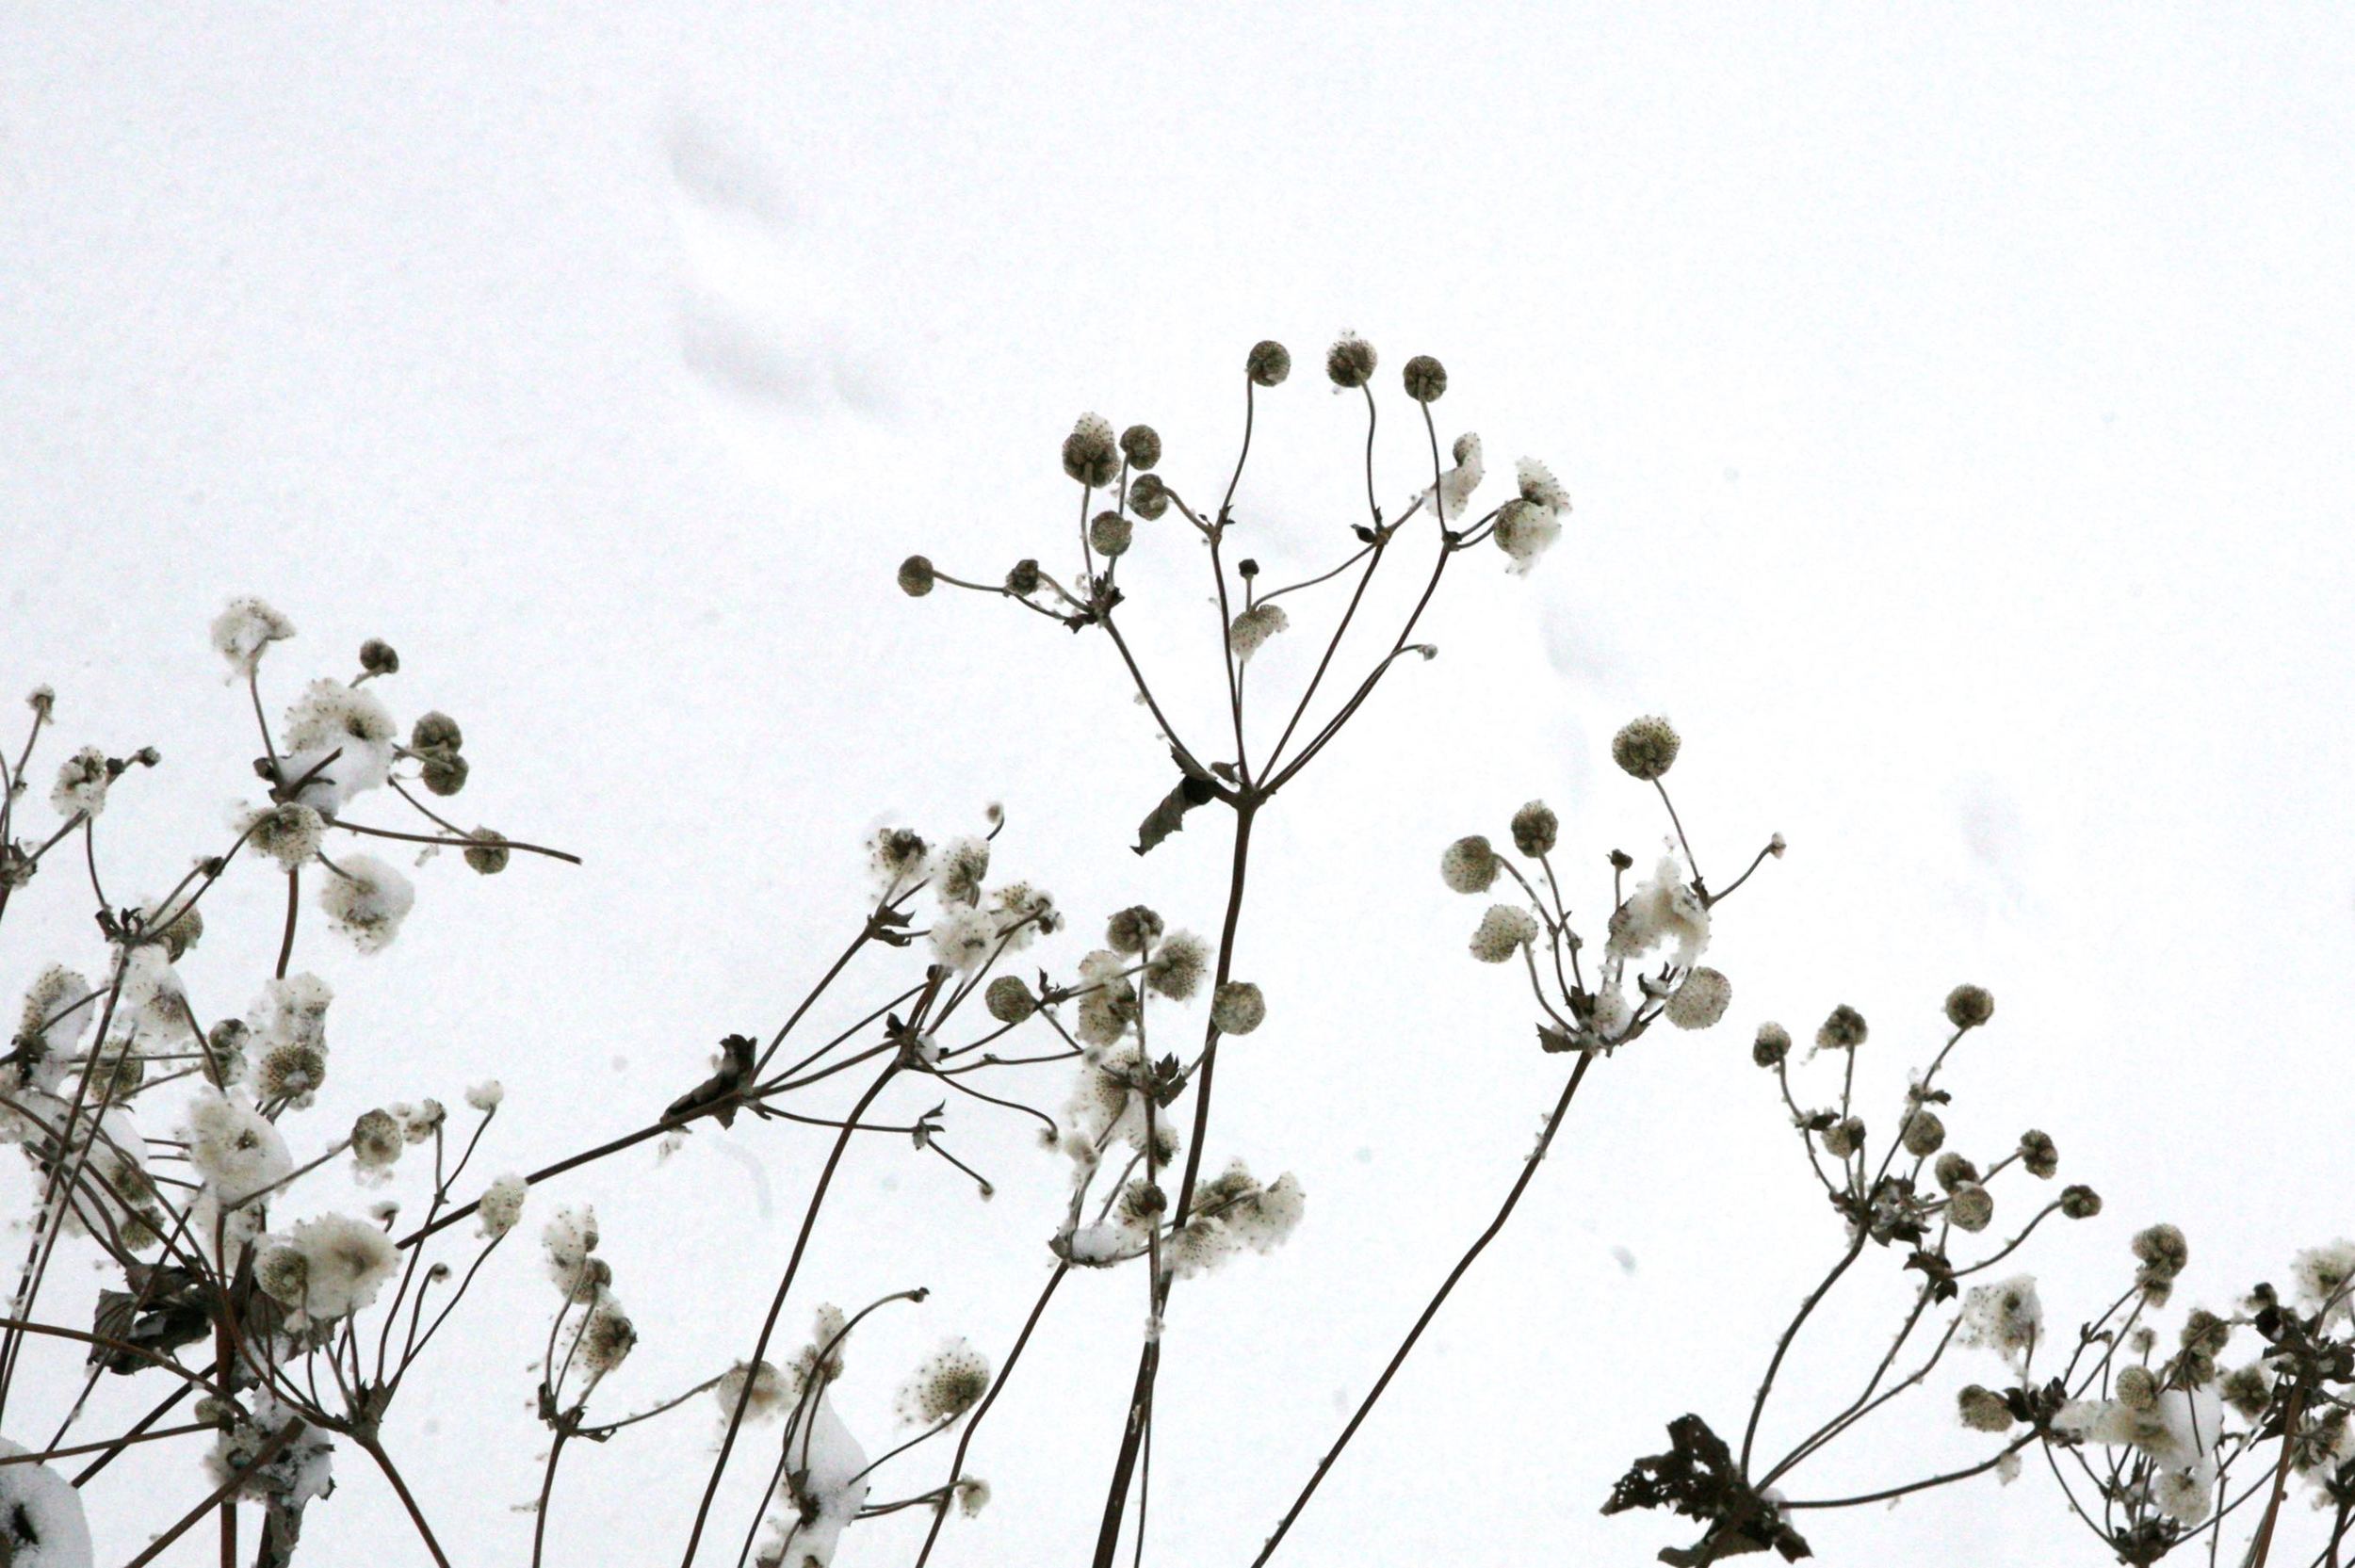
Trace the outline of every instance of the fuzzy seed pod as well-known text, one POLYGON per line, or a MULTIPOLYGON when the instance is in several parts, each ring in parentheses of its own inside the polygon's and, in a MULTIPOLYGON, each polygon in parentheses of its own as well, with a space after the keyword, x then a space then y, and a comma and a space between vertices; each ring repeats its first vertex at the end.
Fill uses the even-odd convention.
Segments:
POLYGON ((1613 759, 1621 769, 1638 780, 1654 781, 1665 775, 1672 768, 1681 747, 1681 737, 1666 719, 1656 716, 1644 716, 1630 721, 1616 734, 1612 745, 1613 759))
POLYGON ((1279 385, 1288 379, 1291 366, 1291 359, 1284 345, 1273 340, 1262 340, 1252 348, 1247 357, 1246 367, 1249 379, 1259 386, 1270 388, 1279 385))

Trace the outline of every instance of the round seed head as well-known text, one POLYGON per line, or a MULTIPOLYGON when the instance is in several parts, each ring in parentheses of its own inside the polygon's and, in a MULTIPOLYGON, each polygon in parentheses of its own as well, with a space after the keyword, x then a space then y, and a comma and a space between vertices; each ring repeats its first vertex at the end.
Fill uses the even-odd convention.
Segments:
POLYGON ((1291 367, 1291 359, 1284 345, 1273 340, 1261 340, 1249 351, 1246 367, 1250 380, 1259 386, 1272 388, 1280 384, 1288 378, 1291 367))
POLYGON ((1535 858, 1549 854, 1557 842, 1558 819, 1555 813, 1541 800, 1532 800, 1516 813, 1511 822, 1511 834, 1517 849, 1525 856, 1535 858))
POLYGON ((1354 389, 1366 385, 1376 366, 1377 357, 1372 347, 1354 333, 1345 333, 1328 348, 1326 366, 1328 377, 1336 386, 1354 389))
POLYGON ((1967 1029, 1984 1025, 1991 1018, 1994 1003, 1990 993, 1979 986, 1966 984, 1956 987, 1948 995, 1943 1006, 1949 1022, 1958 1029, 1967 1029))
POLYGON ((1256 983, 1228 980, 1215 991, 1211 1006, 1211 1022, 1223 1034, 1245 1036, 1260 1026, 1266 1016, 1263 993, 1256 983))
POLYGON ((1120 436, 1119 445, 1131 468, 1140 473, 1149 471, 1157 465, 1162 453, 1161 441, 1157 431, 1149 426, 1140 424, 1129 427, 1120 436))
POLYGON ((912 597, 920 597, 932 592, 934 583, 934 569, 929 558, 920 555, 912 555, 901 563, 897 575, 898 584, 903 592, 912 597))
POLYGON ((1409 396, 1418 402, 1427 404, 1434 402, 1443 396, 1447 386, 1447 374, 1442 364, 1434 356, 1417 355, 1407 362, 1403 372, 1404 384, 1409 396))
POLYGON ((1644 716, 1628 722, 1614 737, 1612 748, 1615 763, 1632 777, 1647 781, 1657 780, 1671 768, 1681 746, 1680 736, 1666 719, 1658 716, 1644 716))

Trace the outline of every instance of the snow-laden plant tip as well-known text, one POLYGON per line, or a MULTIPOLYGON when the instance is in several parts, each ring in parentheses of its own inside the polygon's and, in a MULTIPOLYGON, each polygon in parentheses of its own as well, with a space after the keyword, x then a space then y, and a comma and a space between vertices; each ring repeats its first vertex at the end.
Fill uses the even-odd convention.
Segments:
MULTIPOLYGON (((1101 1525, 1060 1560, 1144 1561, 1163 1351, 1181 1342, 1186 1281, 1287 1240, 1307 1204, 1280 1150, 1229 1148, 1214 1113, 1222 1046, 1286 1025, 1284 977, 1251 970, 1238 942, 1258 835, 1279 831, 1281 797, 1422 645, 1415 631, 1459 558, 1530 572, 1560 539, 1570 502, 1546 465, 1524 458, 1501 502, 1474 513, 1487 473, 1478 435, 1443 442, 1434 417, 1447 373, 1426 355, 1404 366, 1419 477, 1400 506, 1380 504, 1375 349, 1346 334, 1325 355, 1326 379, 1363 408, 1364 507, 1340 555, 1284 580, 1231 548, 1258 399, 1287 382, 1291 356, 1270 341, 1245 356, 1241 450, 1203 490, 1164 478, 1157 432, 1082 416, 1062 446, 1078 537, 988 581, 908 557, 897 581, 914 598, 952 588, 1000 600, 1108 645, 1170 754, 1170 784, 1140 819, 1133 852, 1206 852, 1223 828, 1229 890, 1197 932, 1143 905, 1098 913, 1089 945, 1043 886, 999 873, 997 807, 965 837, 886 828, 866 846, 874 892, 801 1000, 763 1036, 731 1032, 675 1100, 542 1170, 496 1174, 501 1086, 425 1084, 404 1104, 339 1103, 329 1041, 333 994, 300 961, 307 941, 382 950, 416 912, 419 890, 385 855, 452 858, 482 877, 571 855, 444 815, 471 781, 460 723, 436 711, 396 719, 394 648, 368 640, 353 671, 302 682, 275 722, 263 678, 293 656, 294 622, 259 598, 228 605, 211 639, 258 732, 249 804, 176 876, 114 863, 100 827, 149 785, 158 752, 87 745, 57 763, 44 802, 32 781, 59 702, 38 688, 24 739, 0 755, 0 915, 41 913, 8 961, 30 975, 0 1077, 0 1139, 22 1150, 21 1253, 0 1336, 0 1565, 88 1568, 91 1518, 150 1499, 109 1497, 109 1466, 135 1444, 185 1451, 186 1495, 130 1560, 296 1561, 309 1511, 350 1484, 385 1487, 434 1562, 476 1532, 398 1453, 406 1381, 437 1343, 519 1332, 467 1312, 469 1288, 533 1233, 551 1288, 530 1398, 547 1433, 529 1560, 544 1561, 566 1459, 613 1466, 663 1424, 693 1427, 708 1473, 674 1509, 678 1560, 822 1568, 837 1560, 930 1561, 951 1522, 987 1505, 985 1420, 1073 1270, 1132 1278, 1135 1372, 1125 1410, 1107 1413, 1101 1525), (1067 1176, 1067 1196, 1038 1223, 1045 1282, 1008 1345, 951 1338, 899 1382, 900 1432, 853 1431, 834 1398, 845 1380, 882 1377, 854 1354, 862 1322, 926 1299, 920 1281, 844 1308, 801 1267, 848 1159, 936 1159, 986 1199, 966 1116, 1023 1131, 1067 1176), (759 1322, 711 1329, 708 1376, 629 1412, 598 1397, 639 1338, 592 1208, 600 1162, 690 1137, 818 1139, 825 1152, 759 1322), (1170 712, 1122 622, 1132 546, 1157 530, 1194 540, 1217 606, 1224 713, 1170 712), (284 914, 268 974, 219 975, 199 955, 209 895, 228 878, 283 881, 284 914), (1342 656, 1376 574, 1411 559, 1422 576, 1411 608, 1362 663, 1342 656), (1324 639, 1299 690, 1254 686, 1252 658, 1275 638, 1324 639), (821 996, 859 1017, 822 1042, 803 1033, 821 996), (93 1305, 62 1277, 77 1252, 107 1271, 93 1305), (70 1390, 59 1408, 33 1409, 24 1388, 70 1390), (1058 1110, 1033 1104, 1057 1075, 1069 1080, 1058 1110), (921 1532, 859 1528, 899 1513, 921 1532)), ((1749 1047, 1827 1204, 1831 1262, 1772 1344, 1747 1404, 1668 1421, 1669 1448, 1590 1483, 1604 1513, 1666 1509, 1693 1522, 1659 1558, 1682 1565, 1767 1550, 1798 1560, 1816 1514, 2038 1466, 2098 1542, 2087 1560, 2338 1563, 2354 1504, 2355 1242, 2317 1246, 2233 1305, 2160 1322, 2189 1253, 2173 1226, 2143 1229, 2124 1291, 2083 1312, 2048 1311, 2024 1264, 2031 1246, 2103 1206, 2089 1186, 2058 1188, 2056 1140, 2036 1129, 1962 1153, 1949 1058, 1995 1023, 1990 993, 1966 983, 1944 998, 1944 1041, 1884 1116, 1859 1091, 1867 1021, 1834 1006, 1796 1063, 1790 1031, 1766 1022, 1749 1047), (1879 1262, 1918 1280, 1903 1320, 1845 1386, 1789 1385, 1787 1353, 1841 1281, 1879 1262), (1896 1485, 1842 1486, 1834 1450, 1895 1400, 1945 1400, 1972 1454, 1896 1485)), ((1495 1213, 1442 1269, 1401 1343, 1367 1348, 1372 1384, 1266 1536, 1255 1563, 1275 1556, 1457 1284, 1513 1217, 1590 1074, 1655 1029, 1711 1030, 1733 1009, 1731 979, 1703 962, 1723 903, 1786 846, 1772 834, 1724 886, 1712 886, 1667 792, 1681 740, 1665 718, 1637 717, 1616 734, 1612 759, 1662 809, 1662 852, 1563 851, 1563 822, 1542 800, 1438 850, 1445 889, 1494 899, 1469 930, 1469 956, 1528 985, 1535 1048, 1562 1062, 1535 1143, 1499 1163, 1495 1213)))

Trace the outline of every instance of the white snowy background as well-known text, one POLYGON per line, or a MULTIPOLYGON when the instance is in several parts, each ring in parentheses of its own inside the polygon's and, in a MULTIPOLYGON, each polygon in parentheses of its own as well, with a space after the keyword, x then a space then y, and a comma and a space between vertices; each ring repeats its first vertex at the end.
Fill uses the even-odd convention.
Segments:
MULTIPOLYGON (((1147 1561, 1246 1562, 1433 1285, 1511 1180, 1563 1065, 1535 1050, 1514 976, 1472 963, 1463 944, 1481 905, 1447 893, 1436 858, 1542 795, 1560 809, 1573 898, 1598 916, 1614 846, 1648 858, 1663 822, 1613 768, 1611 731, 1665 711, 1687 736, 1673 782, 1696 850, 1721 882, 1774 830, 1787 858, 1719 914, 1728 1022, 1707 1035, 1658 1035, 1596 1071, 1520 1216, 1464 1286, 1278 1560, 1304 1564, 1644 1560, 1681 1535, 1658 1516, 1596 1513, 1610 1480, 1688 1408, 1736 1428, 1775 1333, 1842 1240, 1807 1177, 1770 1080, 1746 1060, 1764 1017, 1810 1029, 1845 1000, 1875 1026, 1859 1064, 1876 1132, 1960 979, 1999 999, 1954 1073, 1957 1147, 1999 1153, 2031 1124, 2110 1204, 2030 1254, 2059 1323, 2107 1301, 2128 1272, 2126 1239, 2154 1219, 2187 1229, 2193 1268, 2181 1294, 2219 1306, 2296 1250, 2355 1229, 2346 1057, 2355 1010, 2349 365, 2355 363, 2355 29, 2336 8, 677 5, 15 6, 0 16, 0 680, 55 684, 63 742, 165 753, 158 774, 126 781, 103 824, 123 895, 164 887, 252 788, 250 721, 203 633, 234 593, 259 592, 302 629, 264 666, 279 699, 368 636, 402 651, 403 715, 439 706, 464 724, 475 778, 459 804, 588 860, 418 872, 418 907, 388 952, 363 960, 309 938, 302 960, 340 993, 332 1025, 346 1114, 497 1075, 510 1088, 484 1169, 523 1168, 639 1123, 735 1028, 766 1033, 854 929, 862 838, 881 819, 964 832, 1006 803, 998 865, 1052 887, 1081 928, 1143 898, 1210 929, 1224 891, 1224 827, 1210 815, 1144 861, 1125 849, 1170 773, 1110 651, 1005 605, 946 592, 911 602, 891 573, 911 550, 993 578, 1020 555, 1066 555, 1074 502, 1055 452, 1072 418, 1161 429, 1173 479, 1223 480, 1240 422, 1242 359, 1263 335, 1301 367, 1264 397, 1242 535, 1273 574, 1317 568, 1351 547, 1356 402, 1328 396, 1322 346, 1340 328, 1446 361, 1442 436, 1476 429, 1494 461, 1546 457, 1578 510, 1562 544, 1528 581, 1486 550, 1453 572, 1424 631, 1440 657, 1405 667, 1266 820, 1239 971, 1265 986, 1270 1022, 1231 1044, 1210 1160, 1299 1174, 1308 1217, 1288 1247, 1178 1290, 1168 1332, 1147 1561)), ((893 1388, 941 1337, 964 1333, 1000 1360, 1048 1262, 1062 1167, 1019 1128, 950 1106, 950 1145, 987 1166, 993 1204, 938 1163, 884 1139, 854 1147, 785 1330, 920 1283, 861 1331, 845 1418, 885 1437, 893 1388)), ((625 1156, 555 1195, 594 1202, 644 1343, 599 1398, 619 1414, 747 1351, 827 1135, 777 1123, 701 1129, 675 1158, 625 1156)), ((998 1497, 937 1560, 957 1564, 1078 1561, 1092 1541, 1144 1310, 1134 1272, 1078 1278, 1064 1291, 974 1450, 998 1497)), ((556 1299, 525 1246, 491 1270, 386 1438, 468 1563, 521 1562, 542 1437, 528 1414, 534 1355, 556 1299)), ((552 1525, 555 1563, 666 1562, 699 1489, 713 1423, 701 1407, 568 1454, 552 1525)), ((1805 1524, 1827 1561, 2102 1562, 2036 1472, 1805 1524)), ((1140 651, 1200 732, 1214 731, 1215 679, 1199 552, 1173 517, 1125 571, 1140 651)), ((1864 1490, 1981 1451, 1952 1427, 1952 1387, 1999 1370, 1983 1353, 1952 1356, 1891 1440, 1834 1451, 1796 1495, 1864 1490)), ((185 971, 207 1012, 241 1010, 276 938, 277 880, 232 881, 185 971)), ((1861 1375, 1905 1289, 1885 1259, 1851 1312, 1831 1312, 1768 1431, 1795 1436, 1842 1401, 1811 1377, 1861 1375)), ((190 1500, 192 1459, 147 1453, 92 1484, 101 1561, 117 1560, 190 1500)), ((425 1560, 364 1465, 308 1517, 304 1557, 321 1563, 425 1560)), ((42 879, 0 933, 0 983, 96 939, 63 876, 42 879)), ((1252 667, 1261 690, 1296 685, 1337 603, 1302 594, 1294 627, 1252 667)), ((853 1533, 844 1564, 905 1562, 912 1515, 853 1533)), ((1384 500, 1403 500, 1423 472, 1405 419, 1380 459, 1384 500)), ((837 1025, 913 978, 906 959, 854 972, 837 1025)), ((933 1485, 946 1455, 922 1449, 878 1497, 933 1485)))

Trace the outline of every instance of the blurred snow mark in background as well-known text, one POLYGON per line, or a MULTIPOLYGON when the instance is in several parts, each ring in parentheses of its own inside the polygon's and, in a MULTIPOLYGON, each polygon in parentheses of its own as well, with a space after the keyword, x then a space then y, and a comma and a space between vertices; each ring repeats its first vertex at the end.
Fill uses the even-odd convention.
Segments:
POLYGON ((660 133, 681 248, 678 316, 679 356, 694 380, 713 395, 713 415, 757 469, 772 470, 796 454, 814 427, 887 422, 897 411, 893 352, 858 283, 863 270, 848 230, 826 222, 824 193, 795 183, 757 132, 683 106, 672 109, 660 133))

